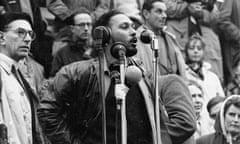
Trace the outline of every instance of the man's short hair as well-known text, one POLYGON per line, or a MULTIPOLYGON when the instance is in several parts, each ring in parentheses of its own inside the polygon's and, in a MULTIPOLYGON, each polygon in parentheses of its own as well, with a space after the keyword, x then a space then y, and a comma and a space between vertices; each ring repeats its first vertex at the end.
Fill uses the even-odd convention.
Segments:
POLYGON ((21 12, 7 12, 5 13, 0 15, 0 31, 6 31, 8 27, 8 25, 12 22, 16 20, 25 20, 29 22, 32 27, 33 25, 31 18, 27 13, 21 12))
POLYGON ((161 0, 145 0, 144 5, 143 3, 142 11, 145 10, 146 10, 150 11, 153 7, 153 3, 158 2, 164 2, 161 0))
POLYGON ((145 0, 144 4, 143 2, 142 12, 142 16, 145 20, 145 18, 143 14, 143 10, 145 10, 150 11, 153 7, 153 3, 158 2, 164 2, 161 0, 145 0))
POLYGON ((110 19, 114 16, 120 14, 124 14, 124 13, 117 10, 112 10, 102 15, 95 23, 93 27, 93 29, 98 26, 109 26, 110 19))
POLYGON ((69 25, 74 25, 75 21, 74 23, 74 17, 79 14, 89 14, 87 15, 91 16, 91 12, 85 7, 81 7, 79 8, 73 12, 73 13, 71 17, 73 18, 69 19, 69 21, 67 21, 69 25))
POLYGON ((238 108, 240 108, 240 96, 238 97, 234 97, 228 100, 227 101, 224 106, 224 117, 226 113, 226 112, 229 108, 232 104, 233 105, 238 108))

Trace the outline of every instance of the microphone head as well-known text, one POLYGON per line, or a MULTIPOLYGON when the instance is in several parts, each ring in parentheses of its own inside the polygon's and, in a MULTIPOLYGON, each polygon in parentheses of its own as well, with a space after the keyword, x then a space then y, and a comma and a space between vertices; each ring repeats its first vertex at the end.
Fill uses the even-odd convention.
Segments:
POLYGON ((93 39, 96 40, 102 40, 102 43, 105 44, 109 42, 111 35, 111 34, 110 30, 106 27, 102 26, 98 26, 94 28, 92 32, 93 39))
POLYGON ((140 36, 140 40, 144 43, 148 44, 151 43, 152 37, 153 39, 154 33, 152 31, 148 30, 144 30, 144 32, 143 30, 140 36))
POLYGON ((138 83, 142 78, 142 72, 137 66, 133 65, 129 66, 126 68, 125 76, 126 80, 126 82, 130 85, 134 85, 138 83))
POLYGON ((104 27, 103 26, 99 26, 97 27, 93 30, 93 34, 92 34, 94 39, 96 40, 101 39, 103 39, 103 35, 104 27))
POLYGON ((125 56, 126 52, 126 45, 124 43, 120 42, 117 42, 113 44, 110 50, 111 54, 114 58, 118 59, 122 56, 125 56))

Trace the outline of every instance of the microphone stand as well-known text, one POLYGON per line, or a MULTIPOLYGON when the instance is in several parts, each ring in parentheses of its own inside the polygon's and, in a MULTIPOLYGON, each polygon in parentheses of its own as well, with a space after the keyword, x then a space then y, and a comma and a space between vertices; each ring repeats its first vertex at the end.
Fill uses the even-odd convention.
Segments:
POLYGON ((116 99, 117 107, 116 106, 118 112, 120 112, 121 116, 121 144, 127 144, 127 127, 126 110, 126 93, 128 90, 128 88, 124 87, 125 81, 125 64, 126 58, 125 53, 124 46, 119 45, 120 50, 119 48, 118 52, 120 65, 120 80, 115 86, 115 95, 116 99))
POLYGON ((99 66, 99 76, 100 80, 99 78, 100 84, 100 96, 102 99, 101 98, 102 104, 102 137, 103 137, 102 141, 104 141, 101 143, 105 144, 107 143, 107 139, 106 124, 106 113, 105 96, 105 89, 104 72, 104 53, 102 45, 102 39, 103 35, 102 32, 100 38, 96 39, 96 46, 98 54, 99 66))
MULTIPOLYGON (((122 102, 120 106, 121 114, 121 134, 122 144, 127 144, 127 126, 126 111, 126 95, 122 96, 122 98, 121 102, 122 102)), ((120 59, 120 63, 122 60, 123 64, 120 64, 120 76, 121 84, 125 84, 125 59, 126 59, 125 56, 123 56, 121 61, 120 59)), ((120 58, 121 59, 121 55, 120 58)))
POLYGON ((159 53, 158 45, 158 41, 155 35, 154 35, 151 41, 151 48, 153 51, 154 56, 153 59, 154 69, 153 67, 154 79, 154 88, 155 104, 155 114, 156 120, 155 118, 156 128, 157 140, 157 144, 162 144, 161 138, 160 123, 160 117, 159 100, 160 100, 158 84, 158 58, 159 56, 158 51, 159 53))

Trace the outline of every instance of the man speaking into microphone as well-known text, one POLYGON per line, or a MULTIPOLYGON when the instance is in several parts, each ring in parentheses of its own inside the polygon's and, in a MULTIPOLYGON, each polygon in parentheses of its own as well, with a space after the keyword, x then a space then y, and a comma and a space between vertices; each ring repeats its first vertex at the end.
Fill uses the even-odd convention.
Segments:
MULTIPOLYGON (((125 116, 126 114, 126 140, 127 144, 156 144, 156 127, 154 111, 154 99, 152 95, 152 82, 146 79, 145 74, 140 62, 132 57, 137 53, 136 44, 137 40, 133 22, 123 13, 116 11, 110 11, 100 17, 95 26, 93 32, 97 45, 97 49, 103 49, 104 58, 104 86, 105 112, 103 109, 100 92, 102 87, 100 81, 99 70, 101 58, 78 62, 63 67, 56 75, 56 76, 47 82, 42 89, 41 101, 38 110, 38 114, 43 130, 53 144, 104 144, 103 128, 106 127, 106 144, 119 144, 124 142, 121 136, 121 124, 119 117, 116 96, 124 96, 126 107, 125 116), (102 118, 104 111, 106 114, 106 119, 102 118), (106 120, 105 126, 101 121, 106 120), (120 79, 121 85, 118 85, 120 79)), ((159 93, 163 104, 160 109, 161 113, 161 130, 162 144, 180 144, 194 133, 195 129, 195 120, 193 108, 189 92, 183 81, 178 77, 174 75, 170 75, 159 79, 159 93)))

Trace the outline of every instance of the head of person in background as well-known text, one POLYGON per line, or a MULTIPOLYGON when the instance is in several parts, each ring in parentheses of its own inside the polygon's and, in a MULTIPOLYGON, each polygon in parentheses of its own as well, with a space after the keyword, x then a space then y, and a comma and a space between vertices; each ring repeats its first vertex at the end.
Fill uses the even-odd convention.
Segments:
POLYGON ((186 63, 191 69, 192 70, 199 75, 199 77, 203 79, 203 75, 201 70, 203 63, 204 54, 205 44, 200 35, 192 35, 189 40, 186 44, 185 49, 185 59, 186 63))
POLYGON ((216 117, 220 110, 223 102, 225 99, 225 98, 220 96, 216 96, 212 98, 212 100, 211 98, 207 104, 207 110, 209 114, 209 116, 212 120, 216 120, 216 117))
POLYGON ((143 18, 145 21, 145 25, 152 31, 157 34, 159 34, 166 25, 167 14, 166 13, 167 8, 165 4, 162 0, 147 0, 149 1, 145 1, 142 8, 142 14, 143 18))
POLYGON ((7 12, 2 15, 0 15, 0 20, 1 18, 0 25, 0 53, 1 53, 9 57, 18 62, 18 61, 29 55, 30 50, 32 41, 35 39, 35 34, 32 28, 32 23, 31 19, 29 15, 25 13, 13 13, 7 12))
POLYGON ((234 141, 236 141, 240 142, 240 95, 233 95, 229 97, 224 101, 224 102, 221 108, 220 115, 221 126, 223 131, 223 135, 224 133, 228 141, 232 141, 233 144, 234 144, 234 141))
POLYGON ((85 43, 90 42, 92 37, 91 36, 93 21, 89 11, 86 8, 82 7, 77 10, 79 11, 76 11, 72 18, 72 26, 71 28, 73 36, 72 38, 74 42, 81 42, 85 43))
POLYGON ((203 109, 204 105, 204 93, 201 87, 201 86, 196 83, 192 81, 190 81, 188 85, 189 90, 192 97, 194 109, 197 117, 197 119, 201 119, 200 118, 201 115, 200 115, 203 109))

